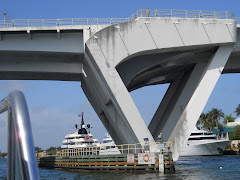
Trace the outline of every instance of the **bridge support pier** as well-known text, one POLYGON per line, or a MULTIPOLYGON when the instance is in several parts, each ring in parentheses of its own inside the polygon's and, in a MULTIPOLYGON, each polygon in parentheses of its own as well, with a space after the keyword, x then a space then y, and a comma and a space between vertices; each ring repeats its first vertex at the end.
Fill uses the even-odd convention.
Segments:
POLYGON ((149 130, 141 116, 132 99, 127 89, 123 83, 118 73, 115 68, 110 66, 106 65, 106 67, 100 67, 105 70, 100 71, 97 66, 94 65, 95 61, 85 54, 83 65, 83 70, 82 87, 88 99, 98 115, 107 130, 117 145, 118 144, 125 144, 140 143, 144 143, 144 138, 148 138, 150 144, 155 142, 149 130))
POLYGON ((176 80, 172 83, 167 92, 163 100, 153 118, 149 126, 149 128, 155 139, 156 139, 158 134, 161 133, 164 141, 169 141, 173 143, 172 151, 173 153, 173 159, 175 162, 178 158, 184 146, 196 124, 196 123, 210 96, 217 82, 228 59, 231 53, 233 46, 231 45, 229 46, 220 46, 216 52, 210 59, 207 63, 200 63, 196 65, 191 72, 185 73, 182 78, 176 80))

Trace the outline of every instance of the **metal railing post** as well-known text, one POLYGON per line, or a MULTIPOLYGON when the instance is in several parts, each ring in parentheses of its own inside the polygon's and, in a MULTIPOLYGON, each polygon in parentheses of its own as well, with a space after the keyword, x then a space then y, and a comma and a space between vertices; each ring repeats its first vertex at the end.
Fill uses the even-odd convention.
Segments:
POLYGON ((10 180, 15 179, 15 167, 14 162, 15 164, 15 158, 14 160, 15 156, 14 157, 15 153, 15 144, 13 124, 11 110, 11 108, 8 108, 8 170, 7 179, 10 180))
POLYGON ((17 179, 32 180, 30 179, 39 180, 38 170, 35 152, 33 140, 30 120, 26 102, 23 93, 19 91, 13 91, 4 99, 0 103, 0 114, 8 110, 8 174, 7 176, 9 180, 17 179))

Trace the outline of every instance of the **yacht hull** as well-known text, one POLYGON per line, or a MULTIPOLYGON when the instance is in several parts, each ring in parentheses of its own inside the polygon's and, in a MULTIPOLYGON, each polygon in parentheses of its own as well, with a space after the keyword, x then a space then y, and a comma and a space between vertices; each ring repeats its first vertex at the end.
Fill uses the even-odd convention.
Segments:
POLYGON ((201 140, 203 141, 200 140, 196 141, 187 141, 186 145, 185 145, 183 150, 180 155, 181 156, 183 157, 188 156, 203 156, 218 155, 222 155, 223 153, 223 152, 229 143, 231 141, 227 140, 201 140))

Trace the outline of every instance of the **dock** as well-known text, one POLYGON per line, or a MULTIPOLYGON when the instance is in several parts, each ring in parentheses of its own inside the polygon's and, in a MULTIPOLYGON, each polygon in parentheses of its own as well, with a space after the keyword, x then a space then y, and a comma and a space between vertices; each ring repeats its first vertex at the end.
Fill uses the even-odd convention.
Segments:
POLYGON ((172 145, 169 141, 164 143, 144 144, 125 144, 121 145, 101 146, 79 148, 65 149, 61 150, 60 156, 56 156, 42 157, 37 158, 38 167, 47 168, 61 169, 72 170, 85 170, 108 171, 112 170, 119 171, 117 170, 130 171, 147 171, 170 172, 174 172, 175 169, 172 157, 172 153, 170 149, 172 145))
MULTIPOLYGON (((83 170, 106 171, 153 171, 158 172, 159 170, 159 154, 161 153, 154 153, 155 162, 152 164, 139 164, 138 154, 134 154, 133 157, 134 156, 133 162, 128 162, 128 154, 101 155, 91 155, 75 156, 71 156, 61 157, 53 156, 38 158, 37 161, 39 167, 44 168, 64 169, 67 170, 83 170)), ((172 160, 172 156, 171 152, 163 152, 164 158, 164 172, 174 172, 174 164, 172 160)))

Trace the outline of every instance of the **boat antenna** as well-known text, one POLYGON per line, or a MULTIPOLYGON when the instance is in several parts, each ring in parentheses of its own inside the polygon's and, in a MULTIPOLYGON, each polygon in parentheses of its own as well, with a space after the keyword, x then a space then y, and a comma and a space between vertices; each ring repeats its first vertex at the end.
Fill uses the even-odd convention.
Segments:
POLYGON ((83 125, 84 125, 83 112, 82 111, 81 118, 82 116, 81 124, 81 128, 82 126, 83 125))

